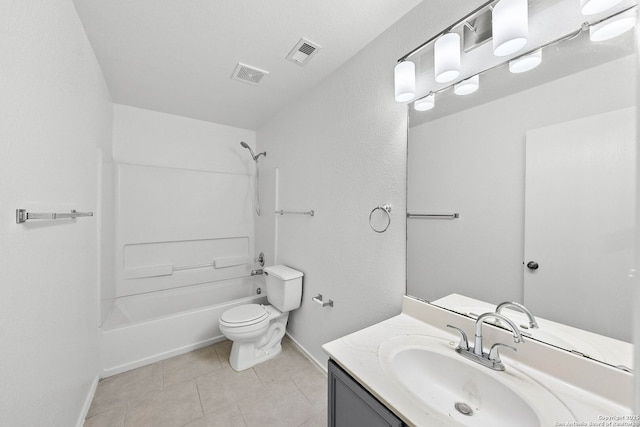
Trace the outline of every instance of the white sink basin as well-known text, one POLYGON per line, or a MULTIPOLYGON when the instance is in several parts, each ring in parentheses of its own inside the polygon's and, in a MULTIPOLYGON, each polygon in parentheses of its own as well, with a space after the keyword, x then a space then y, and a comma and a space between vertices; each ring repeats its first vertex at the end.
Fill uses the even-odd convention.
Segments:
POLYGON ((443 425, 489 426, 496 427, 504 426, 537 427, 544 425, 552 425, 556 422, 574 420, 573 415, 554 395, 527 376, 505 362, 506 371, 498 372, 464 358, 453 350, 457 344, 445 339, 422 335, 406 335, 391 339, 380 346, 378 356, 383 369, 405 392, 412 399, 417 401, 430 415, 440 419, 443 425))

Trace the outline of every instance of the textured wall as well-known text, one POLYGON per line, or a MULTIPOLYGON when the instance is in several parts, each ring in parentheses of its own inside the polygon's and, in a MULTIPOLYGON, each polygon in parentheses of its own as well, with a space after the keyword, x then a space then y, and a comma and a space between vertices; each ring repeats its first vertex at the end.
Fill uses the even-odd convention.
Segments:
POLYGON ((379 37, 298 102, 283 111, 258 131, 258 148, 269 152, 262 169, 261 193, 265 204, 265 213, 257 222, 257 251, 265 251, 268 263, 282 263, 303 271, 305 275, 302 307, 291 314, 289 328, 292 336, 322 364, 326 357, 319 346, 326 342, 399 313, 401 309, 401 298, 405 291, 405 260, 406 105, 395 103, 393 91, 393 69, 396 59, 481 2, 424 2, 379 37), (369 228, 368 219, 371 209, 385 202, 392 205, 392 223, 387 232, 378 235, 369 228), (273 216, 277 196, 277 209, 294 210, 316 210, 316 216, 273 216), (322 308, 310 300, 318 293, 335 302, 334 308, 322 308))
POLYGON ((0 142, 2 150, 0 158, 0 336, 3 340, 0 355, 0 426, 71 426, 80 424, 84 406, 98 375, 99 348, 96 323, 98 307, 97 234, 97 217, 15 224, 15 208, 25 208, 34 212, 53 212, 74 209, 97 212, 98 198, 96 193, 100 164, 97 148, 109 150, 112 114, 111 101, 102 74, 71 1, 0 1, 0 94, 0 142))

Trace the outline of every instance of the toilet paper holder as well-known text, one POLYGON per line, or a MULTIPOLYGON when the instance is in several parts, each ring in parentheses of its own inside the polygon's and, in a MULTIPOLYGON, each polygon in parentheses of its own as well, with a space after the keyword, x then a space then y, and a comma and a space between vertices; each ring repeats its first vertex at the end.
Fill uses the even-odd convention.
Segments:
POLYGON ((333 307, 334 304, 332 300, 329 299, 328 301, 323 301, 323 297, 322 294, 318 294, 318 295, 312 298, 313 301, 319 304, 323 307, 324 307, 328 306, 333 307))

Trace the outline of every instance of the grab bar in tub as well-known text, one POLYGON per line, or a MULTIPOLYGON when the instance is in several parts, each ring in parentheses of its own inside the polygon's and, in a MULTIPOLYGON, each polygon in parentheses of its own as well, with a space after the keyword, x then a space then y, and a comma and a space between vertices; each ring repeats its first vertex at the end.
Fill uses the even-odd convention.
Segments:
POLYGON ((179 271, 204 268, 214 268, 216 269, 251 264, 249 257, 231 257, 214 260, 212 263, 184 266, 178 266, 168 265, 154 266, 130 269, 126 269, 124 272, 125 279, 135 279, 153 277, 172 275, 175 271, 179 271))
POLYGON ((82 217, 93 216, 93 212, 78 212, 75 210, 71 210, 71 212, 65 213, 39 213, 29 212, 25 209, 16 209, 16 224, 24 223, 29 220, 33 220, 37 219, 44 220, 71 219, 78 217, 82 217))
POLYGON ((305 215, 314 216, 315 214, 314 210, 306 211, 292 211, 276 210, 275 213, 281 215, 292 214, 296 214, 305 215))
POLYGON ((454 212, 454 213, 406 213, 407 218, 419 218, 440 219, 456 219, 460 217, 459 213, 454 212))

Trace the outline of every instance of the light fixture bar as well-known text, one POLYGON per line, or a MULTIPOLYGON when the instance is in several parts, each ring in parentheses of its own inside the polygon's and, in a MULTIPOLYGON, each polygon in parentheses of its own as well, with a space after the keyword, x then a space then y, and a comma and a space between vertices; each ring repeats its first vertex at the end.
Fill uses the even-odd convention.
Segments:
MULTIPOLYGON (((516 57, 510 59, 510 60, 499 63, 493 66, 480 71, 475 75, 481 75, 488 72, 498 68, 506 64, 510 61, 530 54, 538 50, 541 50, 547 47, 552 45, 575 37, 584 31, 588 31, 589 26, 583 26, 577 30, 566 35, 556 39, 541 46, 526 52, 516 57)), ((443 92, 455 86, 459 82, 455 82, 430 93, 438 94, 443 92)))
POLYGON ((470 31, 475 34, 477 32, 476 28, 472 25, 466 20, 464 22, 464 26, 470 31))
POLYGON ((626 32, 635 26, 637 22, 637 18, 636 14, 627 13, 635 6, 631 6, 625 10, 619 12, 590 25, 589 24, 590 40, 596 42, 608 40, 616 37, 626 32), (611 28, 612 24, 618 24, 625 22, 623 26, 617 25, 615 30, 611 28), (607 21, 609 22, 608 29, 610 31, 607 31, 607 21), (619 18, 618 22, 615 18, 619 18), (597 27, 601 27, 598 30, 597 27), (596 30, 595 33, 592 31, 596 30))
POLYGON ((639 5, 635 4, 628 7, 617 12, 607 16, 597 21, 591 22, 592 23, 587 22, 583 23, 582 28, 583 31, 588 31, 589 27, 594 26, 603 22, 609 19, 613 18, 617 16, 625 13, 633 9, 639 7, 637 6, 639 5))
POLYGON ((611 8, 615 6, 623 0, 581 0, 580 3, 581 8, 581 12, 585 15, 592 15, 597 14, 611 8))
MULTIPOLYGON (((517 56, 504 61, 486 69, 480 71, 475 75, 481 75, 504 65, 511 61, 530 54, 538 50, 542 50, 548 47, 561 42, 575 38, 584 32, 588 32, 590 27, 629 11, 638 7, 638 5, 633 5, 629 7, 597 21, 590 23, 587 22, 583 23, 579 29, 532 49, 517 56)), ((466 80, 467 78, 453 82, 450 84, 437 90, 432 90, 429 94, 437 95, 446 91, 454 87, 458 83, 463 80, 466 80)))
MULTIPOLYGON (((464 23, 486 8, 493 9, 493 4, 498 0, 490 0, 480 6, 464 17, 418 46, 397 60, 398 63, 406 60, 420 51, 444 34, 451 31, 454 28, 464 23)), ((637 7, 637 5, 633 5, 629 7, 596 22, 583 24, 583 30, 587 24, 587 29, 591 26, 623 13, 637 7)), ((522 56, 530 53, 536 50, 564 40, 567 36, 565 36, 543 45, 524 53, 522 56)), ((581 32, 579 29, 574 35, 575 36, 581 32)), ((502 63, 497 65, 499 66, 503 64, 502 63)))
POLYGON ((442 31, 438 33, 433 37, 428 40, 412 50, 400 58, 399 58, 397 62, 401 62, 406 60, 424 48, 444 34, 448 33, 453 29, 471 18, 488 7, 492 7, 490 6, 498 0, 490 0, 480 6, 464 17, 442 31))

